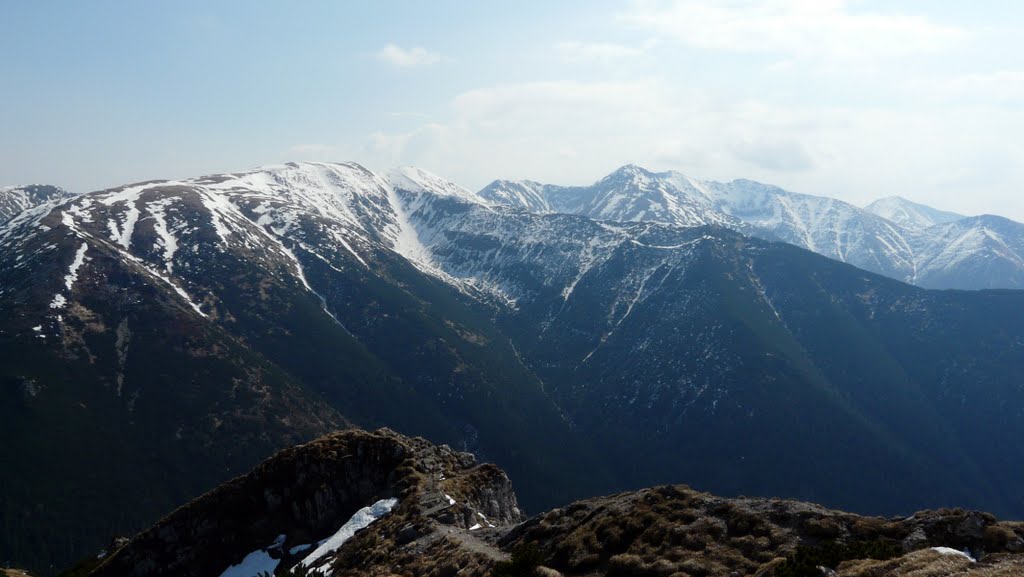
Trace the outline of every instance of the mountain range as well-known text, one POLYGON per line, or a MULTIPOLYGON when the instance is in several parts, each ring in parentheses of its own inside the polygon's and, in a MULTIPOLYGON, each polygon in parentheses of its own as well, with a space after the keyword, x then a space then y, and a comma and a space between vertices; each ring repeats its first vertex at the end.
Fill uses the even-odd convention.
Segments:
POLYGON ((780 240, 858 267, 925 288, 953 289, 1024 288, 1024 225, 998 216, 963 217, 895 197, 877 201, 863 209, 836 199, 789 192, 777 187, 747 180, 736 180, 726 183, 694 179, 673 171, 655 173, 634 165, 626 165, 591 186, 569 187, 541 184, 530 181, 494 181, 478 194, 489 202, 518 207, 531 212, 577 214, 600 220, 654 222, 684 226, 710 225, 726 227, 769 240, 780 240))
MULTIPOLYGON (((980 507, 1005 515, 1024 515, 1017 481, 1024 472, 1024 448, 998 441, 1023 434, 1024 293, 1017 291, 930 291, 778 241, 799 235, 798 218, 821 225, 804 239, 823 251, 830 227, 843 226, 845 254, 883 254, 871 240, 906 238, 908 227, 835 201, 813 200, 742 180, 722 186, 627 166, 591 187, 564 188, 526 183, 495 183, 476 194, 426 171, 406 167, 381 175, 352 163, 296 163, 175 181, 150 181, 74 196, 53 195, 29 203, 0 225, 0 430, 6 442, 0 447, 0 554, 37 568, 58 567, 102 546, 111 535, 133 533, 176 505, 244 471, 274 451, 339 428, 389 426, 493 460, 519 480, 523 508, 535 511, 601 492, 676 481, 727 494, 792 496, 871 513, 897 513, 946 504, 980 507), (854 231, 850 219, 878 225, 877 232, 854 231)), ((995 228, 995 216, 933 224, 952 244, 980 226, 995 228)), ((1009 260, 950 259, 959 266, 1001 274, 1009 260)))

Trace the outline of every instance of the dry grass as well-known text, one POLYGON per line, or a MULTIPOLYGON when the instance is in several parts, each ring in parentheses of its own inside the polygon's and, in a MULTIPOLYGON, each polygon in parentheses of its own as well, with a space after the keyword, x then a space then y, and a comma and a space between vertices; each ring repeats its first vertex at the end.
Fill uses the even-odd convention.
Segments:
POLYGON ((889 561, 859 561, 846 563, 839 568, 838 577, 1019 577, 1024 574, 1024 558, 1017 556, 998 556, 975 563, 961 556, 941 554, 928 549, 911 553, 889 561))

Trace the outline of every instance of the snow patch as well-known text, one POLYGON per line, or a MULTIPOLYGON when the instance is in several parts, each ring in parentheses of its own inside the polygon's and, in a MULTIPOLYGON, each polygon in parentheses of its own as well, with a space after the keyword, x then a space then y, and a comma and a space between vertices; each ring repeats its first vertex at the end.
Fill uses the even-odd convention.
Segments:
POLYGON ((247 555, 239 564, 228 567, 219 577, 253 577, 261 574, 265 572, 273 575, 281 560, 271 558, 269 554, 263 550, 258 550, 247 555))
POLYGON ((78 278, 78 272, 84 261, 86 252, 88 248, 88 244, 83 242, 83 243, 78 250, 72 263, 69 269, 69 273, 65 277, 65 287, 70 291, 78 278))
MULTIPOLYGON (((369 507, 362 508, 353 515, 335 534, 330 537, 299 563, 304 567, 309 567, 325 556, 337 550, 360 530, 365 528, 391 511, 399 501, 394 498, 379 500, 369 507)), ((326 573, 328 566, 317 567, 316 571, 326 573)))
POLYGON ((943 555, 958 556, 968 559, 972 563, 976 562, 976 559, 974 558, 966 552, 955 549, 948 547, 932 547, 931 550, 935 552, 943 555))
POLYGON ((176 237, 168 227, 165 210, 173 199, 168 198, 156 202, 150 203, 147 207, 148 211, 154 219, 154 230, 158 236, 158 241, 163 249, 163 258, 167 272, 169 273, 173 272, 173 258, 178 246, 178 241, 176 237))

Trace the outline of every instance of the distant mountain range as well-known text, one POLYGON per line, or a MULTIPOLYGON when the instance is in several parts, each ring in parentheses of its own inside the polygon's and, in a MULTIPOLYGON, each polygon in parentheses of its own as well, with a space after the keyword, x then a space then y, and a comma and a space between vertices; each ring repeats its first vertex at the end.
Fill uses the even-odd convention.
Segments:
POLYGON ((780 240, 885 276, 927 288, 954 289, 1024 288, 1024 224, 993 216, 965 217, 896 198, 880 200, 863 209, 836 199, 794 193, 745 179, 724 183, 694 179, 673 171, 656 173, 628 164, 591 186, 571 187, 545 185, 530 181, 495 181, 478 193, 489 202, 518 207, 531 212, 576 214, 600 220, 654 222, 683 226, 718 225, 770 240, 780 240))
MULTIPOLYGON (((295 163, 183 180, 145 182, 65 198, 48 196, 0 223, 0 439, 0 553, 36 567, 66 563, 252 466, 276 449, 346 426, 389 426, 492 459, 518 479, 524 508, 532 511, 615 489, 678 481, 729 494, 794 496, 867 512, 898 512, 949 504, 980 507, 1008 515, 1024 514, 1018 482, 1024 472, 1024 447, 997 441, 1024 436, 1024 324, 1024 291, 926 291, 769 238, 799 235, 819 249, 836 240, 825 231, 839 227, 845 255, 873 253, 884 264, 879 235, 893 245, 908 229, 864 210, 742 181, 719 185, 627 167, 586 189, 497 182, 478 194, 424 171, 406 167, 380 175, 355 164, 295 163), (875 236, 852 228, 853 220, 877 226, 875 236)), ((926 227, 953 239, 1002 222, 979 216, 926 227)), ((981 267, 948 255, 942 263, 981 267)), ((975 273, 1000 271, 1005 259, 975 273)))

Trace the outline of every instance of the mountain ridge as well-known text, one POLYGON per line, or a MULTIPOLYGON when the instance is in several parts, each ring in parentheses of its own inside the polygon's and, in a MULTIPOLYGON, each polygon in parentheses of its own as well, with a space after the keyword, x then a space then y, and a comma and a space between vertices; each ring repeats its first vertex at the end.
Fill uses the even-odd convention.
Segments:
MULTIPOLYGON (((478 192, 484 198, 541 213, 564 212, 608 220, 661 222, 683 226, 718 225, 770 240, 781 240, 889 277, 928 288, 1024 288, 1019 278, 1022 268, 1018 259, 996 251, 970 250, 949 237, 942 225, 970 220, 966 217, 907 201, 879 201, 863 209, 837 199, 793 192, 742 178, 727 182, 701 181, 674 171, 654 172, 635 165, 625 165, 590 186, 568 187, 511 181, 495 181, 478 192), (933 265, 934 255, 958 250, 956 268, 933 265), (979 266, 990 271, 985 275, 976 274, 979 266)), ((1012 246, 1024 237, 1024 224, 1008 220, 1002 232, 1012 246)))
POLYGON ((790 500, 716 497, 681 485, 666 485, 582 500, 526 519, 519 511, 511 480, 501 469, 445 447, 383 429, 372 432, 353 430, 329 435, 275 454, 245 475, 228 482, 170 513, 154 526, 77 565, 73 574, 94 577, 235 575, 262 572, 277 575, 529 575, 685 575, 784 577, 822 574, 821 566, 838 577, 895 577, 907 571, 997 577, 1014 575, 1024 563, 1024 523, 1001 522, 988 513, 946 509, 893 518, 865 517, 790 500), (345 531, 358 518, 360 530, 345 531))

